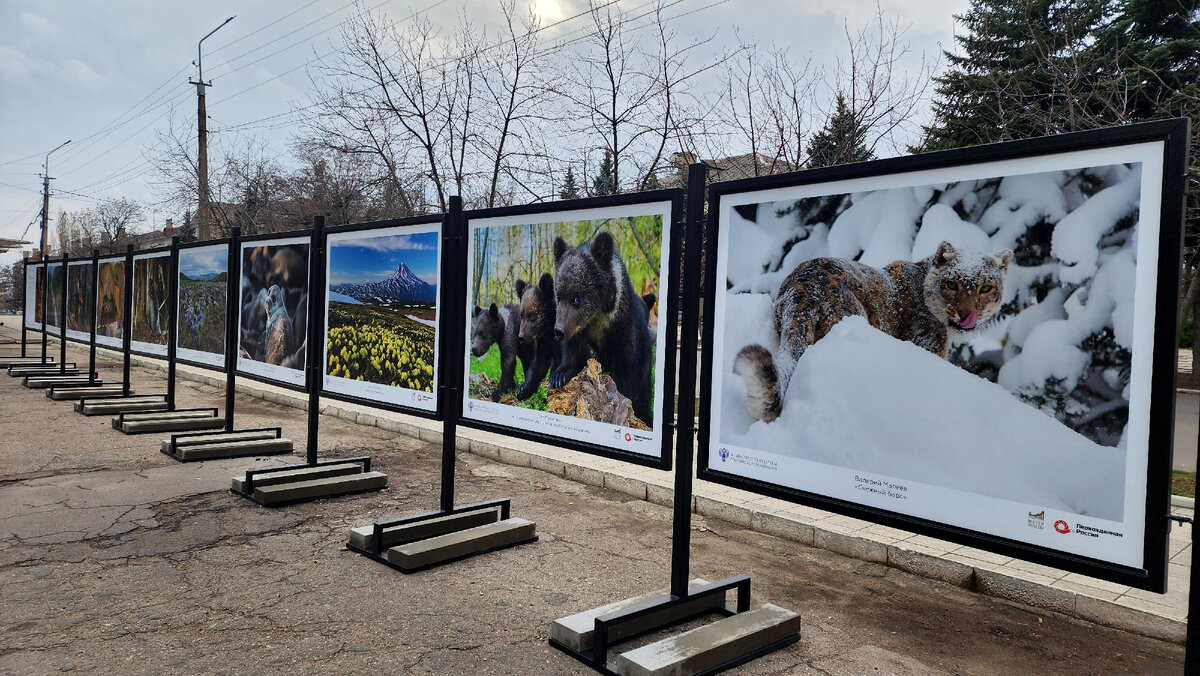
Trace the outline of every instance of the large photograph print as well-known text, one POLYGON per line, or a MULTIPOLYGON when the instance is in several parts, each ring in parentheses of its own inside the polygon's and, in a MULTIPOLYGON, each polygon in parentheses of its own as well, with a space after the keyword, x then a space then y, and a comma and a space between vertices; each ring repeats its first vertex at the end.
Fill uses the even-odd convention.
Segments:
POLYGON ((1157 142, 724 195, 720 198, 714 345, 712 423, 707 466, 714 470, 1131 567, 1143 565, 1150 389, 1164 144, 1157 142))
POLYGON ((79 340, 90 340, 90 326, 95 298, 93 287, 93 271, 91 262, 68 263, 67 280, 66 333, 68 338, 79 340))
POLYGON ((48 275, 50 281, 49 296, 46 300, 47 305, 46 322, 49 328, 56 329, 62 329, 62 286, 66 285, 66 271, 61 263, 50 263, 48 267, 49 271, 48 275))
POLYGON ((48 290, 46 323, 51 328, 60 330, 63 325, 63 293, 66 280, 65 270, 62 263, 49 263, 48 268, 49 290, 48 290))
POLYGON ((27 328, 40 331, 42 327, 42 309, 43 296, 42 291, 44 267, 40 265, 27 264, 25 270, 25 297, 24 306, 25 324, 27 328))
POLYGON ((239 371, 294 386, 304 386, 307 337, 309 237, 284 238, 243 244, 241 252, 241 273, 239 348, 236 367, 239 371))
POLYGON ((126 263, 124 259, 100 261, 96 296, 97 310, 96 323, 97 343, 104 346, 121 348, 124 334, 125 320, 126 263))
POLYGON ((652 458, 662 455, 662 382, 665 337, 659 329, 658 302, 668 277, 671 202, 656 203, 534 215, 473 219, 469 222, 467 319, 470 332, 464 349, 466 361, 464 415, 475 420, 568 439, 652 458))
POLYGON ((220 368, 224 366, 228 272, 228 246, 217 245, 179 250, 179 276, 177 357, 186 361, 220 368))
POLYGON ((169 302, 171 279, 171 258, 169 254, 153 254, 144 256, 135 256, 133 266, 134 280, 131 347, 133 351, 158 355, 166 355, 169 330, 169 302))
POLYGON ((325 365, 323 387, 327 391, 380 402, 436 411, 440 223, 421 226, 408 226, 377 230, 328 234, 325 365))

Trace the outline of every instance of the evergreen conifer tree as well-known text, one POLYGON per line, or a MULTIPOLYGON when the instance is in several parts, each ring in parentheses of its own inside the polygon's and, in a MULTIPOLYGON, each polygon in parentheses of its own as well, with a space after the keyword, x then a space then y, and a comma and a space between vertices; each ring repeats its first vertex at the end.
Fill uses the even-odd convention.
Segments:
POLYGON ((576 199, 580 197, 577 183, 572 167, 568 166, 563 185, 558 194, 559 199, 565 200, 576 199))
POLYGON ((613 159, 610 151, 605 150, 603 159, 600 165, 598 175, 593 179, 592 194, 594 196, 614 195, 618 192, 616 181, 613 169, 613 159))
POLYGON ((813 168, 865 161, 875 158, 873 154, 866 146, 865 142, 868 131, 847 104, 844 95, 839 93, 836 99, 835 111, 822 129, 813 135, 807 147, 808 158, 807 167, 813 168))

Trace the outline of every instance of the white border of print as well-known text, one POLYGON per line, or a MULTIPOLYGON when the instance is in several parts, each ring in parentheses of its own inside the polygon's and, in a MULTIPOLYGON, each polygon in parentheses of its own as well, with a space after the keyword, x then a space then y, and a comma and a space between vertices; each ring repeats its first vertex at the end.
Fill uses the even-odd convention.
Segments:
MULTIPOLYGON (((62 267, 62 262, 55 263, 51 262, 47 264, 45 275, 45 283, 49 288, 51 276, 51 270, 62 267)), ((60 327, 56 324, 50 322, 49 311, 49 304, 47 301, 44 313, 44 319, 47 327, 57 331, 60 327)), ((49 299, 55 295, 52 290, 45 298, 49 299)), ((66 276, 64 270, 64 289, 66 285, 66 276)), ((65 315, 65 308, 60 308, 60 312, 65 315)), ((59 298, 55 303, 60 303, 62 298, 59 298)))
POLYGON ((25 301, 25 326, 29 329, 41 331, 42 327, 36 318, 37 294, 37 272, 43 267, 40 265, 29 264, 26 268, 25 272, 26 276, 25 301))
MULTIPOLYGON (((74 330, 68 328, 66 331, 66 336, 71 339, 82 341, 90 340, 90 332, 74 330)), ((79 266, 91 266, 92 262, 89 260, 77 262, 69 262, 66 283, 68 286, 68 301, 70 296, 69 290, 70 272, 71 268, 79 266)), ((92 279, 91 273, 86 279, 90 286, 92 279)))
MULTIPOLYGON (((656 331, 655 346, 654 418, 650 431, 632 429, 611 424, 470 398, 469 394, 470 364, 470 328, 473 324, 472 312, 475 302, 468 284, 466 307, 467 343, 457 348, 463 350, 464 378, 462 385, 463 416, 477 421, 521 429, 546 435, 562 437, 609 448, 658 458, 662 452, 664 386, 662 382, 666 351, 664 330, 656 331)), ((481 228, 532 225, 656 215, 662 216, 659 288, 657 292, 661 299, 665 292, 670 271, 669 249, 673 222, 672 204, 669 200, 643 204, 476 219, 468 220, 467 280, 472 279, 474 271, 474 232, 481 228)))
POLYGON ((411 407, 429 411, 437 411, 437 387, 440 363, 439 357, 442 277, 441 256, 441 222, 424 225, 400 226, 375 230, 364 230, 327 234, 326 246, 325 295, 322 356, 323 389, 327 391, 385 403, 411 407), (329 302, 330 272, 333 247, 374 238, 426 234, 436 232, 437 252, 437 279, 435 301, 435 317, 433 393, 399 387, 332 376, 327 373, 328 361, 329 302))
MULTIPOLYGON (((178 338, 182 333, 182 294, 178 276, 182 274, 182 260, 184 256, 197 253, 206 253, 217 251, 228 254, 228 247, 223 245, 213 245, 215 246, 196 247, 179 250, 180 263, 175 283, 180 292, 177 292, 176 325, 176 357, 182 359, 201 364, 210 365, 219 368, 224 367, 225 357, 224 353, 219 354, 182 347, 178 345, 178 338)), ((228 258, 226 254, 226 262, 227 288, 229 283, 228 264, 228 258)), ((226 308, 225 321, 228 321, 228 308, 226 308)), ((226 293, 226 305, 228 301, 228 293, 226 293)), ((227 335, 227 330, 222 332, 227 335)))
MULTIPOLYGON (((242 356, 240 347, 241 335, 241 327, 240 323, 242 315, 241 299, 244 291, 242 283, 246 275, 242 275, 239 281, 238 305, 236 311, 238 327, 236 338, 238 342, 237 350, 236 371, 296 386, 305 386, 305 369, 295 369, 253 360, 242 356)), ((303 236, 277 239, 256 240, 242 243, 238 254, 240 263, 244 264, 246 250, 266 246, 308 245, 306 265, 311 276, 312 248, 311 237, 303 236)), ((305 366, 307 366, 307 348, 305 354, 305 366)))
MULTIPOLYGON (((122 316, 122 331, 121 335, 115 336, 107 336, 100 334, 97 329, 96 340, 97 345, 121 349, 123 348, 123 340, 125 325, 128 319, 122 316)), ((109 264, 124 264, 128 261, 122 256, 121 258, 100 259, 99 263, 100 269, 109 264)), ((97 287, 94 291, 97 310, 99 309, 99 286, 97 282, 97 287)), ((125 286, 125 276, 122 276, 121 281, 122 296, 124 296, 125 286)), ((122 301, 121 313, 124 313, 124 301, 122 301)), ((95 321, 98 330, 98 312, 95 321)))
MULTIPOLYGON (((721 443, 722 381, 725 375, 719 368, 713 370, 709 466, 731 474, 934 521, 983 533, 1122 565, 1142 567, 1145 532, 1151 373, 1163 173, 1164 142, 1144 143, 975 164, 724 195, 715 208, 721 223, 729 224, 731 208, 738 205, 998 177, 1137 162, 1143 163, 1136 259, 1137 259, 1125 483, 1124 521, 1117 522, 1046 510, 1051 526, 1042 530, 1027 527, 1027 513, 1042 511, 1043 506, 1008 501, 885 476, 870 476, 909 488, 904 501, 856 489, 855 470, 777 455, 766 451, 721 443), (1074 536, 1078 523, 1120 533, 1122 537, 1063 537, 1052 526, 1059 519, 1067 521, 1074 536), (722 454, 742 461, 737 463, 721 462, 722 454)), ((717 360, 723 353, 726 294, 719 291, 714 306, 714 333, 712 353, 717 360)), ((719 228, 716 280, 726 279, 730 228, 719 228)))
MULTIPOLYGON (((166 344, 160 344, 133 340, 131 337, 130 350, 158 356, 166 356, 168 351, 166 344)), ((138 270, 137 261, 141 260, 150 259, 163 258, 170 259, 171 253, 163 253, 136 255, 132 258, 134 262, 133 269, 134 276, 133 293, 136 297, 138 281, 137 270, 138 270)), ((130 307, 133 308, 133 303, 130 303, 130 307)), ((131 326, 132 328, 132 318, 130 318, 131 326)))

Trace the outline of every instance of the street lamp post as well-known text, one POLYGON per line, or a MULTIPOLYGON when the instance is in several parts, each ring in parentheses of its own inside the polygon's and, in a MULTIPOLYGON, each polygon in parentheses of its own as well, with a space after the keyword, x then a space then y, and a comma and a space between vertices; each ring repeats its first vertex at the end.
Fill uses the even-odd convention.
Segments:
POLYGON ((198 127, 198 208, 196 217, 199 239, 203 240, 211 238, 211 214, 207 167, 206 118, 205 87, 211 86, 211 82, 207 83, 203 80, 202 69, 202 42, 234 19, 236 15, 230 17, 198 41, 198 57, 195 63, 198 68, 198 76, 196 81, 188 81, 196 85, 198 101, 197 123, 198 127))
POLYGON ((60 149, 72 141, 68 140, 47 153, 44 164, 43 189, 43 201, 41 225, 41 256, 44 260, 47 256, 46 252, 47 244, 47 230, 49 210, 49 178, 48 164, 49 158, 52 153, 60 149))

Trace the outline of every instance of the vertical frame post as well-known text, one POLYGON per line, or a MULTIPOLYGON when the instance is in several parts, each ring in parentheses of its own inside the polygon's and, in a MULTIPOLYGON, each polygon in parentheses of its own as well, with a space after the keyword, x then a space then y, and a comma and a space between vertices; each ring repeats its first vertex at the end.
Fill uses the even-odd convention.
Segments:
POLYGON ((167 367, 168 371, 167 396, 167 410, 176 410, 176 352, 178 317, 178 288, 179 266, 179 236, 173 236, 171 242, 171 250, 169 270, 170 278, 170 289, 168 295, 167 367))
POLYGON ((89 384, 95 384, 97 370, 96 365, 96 358, 98 310, 98 283, 99 249, 93 249, 92 256, 92 268, 90 302, 92 306, 90 313, 89 354, 89 384))
POLYGON ((123 302, 123 313, 124 321, 122 342, 123 358, 123 394, 129 397, 131 374, 131 347, 133 320, 132 316, 133 308, 132 298, 134 290, 134 245, 127 245, 125 264, 126 273, 125 284, 125 296, 123 302))
POLYGON ((47 363, 48 349, 48 317, 49 309, 48 305, 49 299, 49 262, 43 251, 42 256, 42 274, 43 284, 41 293, 42 297, 41 348, 41 362, 43 365, 47 363))
POLYGON ((236 372, 240 311, 241 245, 241 231, 239 227, 234 227, 231 232, 227 265, 227 280, 225 354, 224 362, 226 375, 225 410, 225 433, 233 432, 235 408, 236 372))
POLYGON ((310 251, 307 330, 308 334, 306 379, 308 392, 306 464, 315 465, 318 461, 320 394, 323 383, 323 370, 325 333, 324 290, 325 250, 324 216, 315 216, 309 246, 310 251))
POLYGON ((1200 541, 1196 531, 1198 523, 1193 515, 1193 520, 1191 524, 1192 532, 1192 549, 1188 608, 1186 630, 1184 673, 1189 674, 1200 673, 1200 541))
POLYGON ((65 375, 66 367, 66 335, 68 288, 68 266, 69 256, 64 251, 62 259, 62 265, 63 287, 60 302, 60 331, 59 335, 60 343, 60 375, 65 375))
POLYGON ((684 244, 684 264, 682 290, 684 297, 678 356, 680 360, 677 395, 676 442, 671 569, 671 595, 681 598, 688 596, 691 510, 693 481, 696 358, 699 313, 701 297, 700 288, 700 252, 703 246, 702 228, 707 167, 700 162, 689 166, 686 200, 684 244))
POLYGON ((22 316, 20 356, 26 358, 27 327, 30 309, 27 307, 28 291, 28 280, 29 258, 24 256, 23 260, 22 277, 22 316))
POLYGON ((443 355, 441 371, 444 385, 441 390, 445 414, 443 424, 441 473, 440 480, 440 510, 447 512, 454 509, 457 422, 461 414, 461 398, 460 389, 463 376, 463 350, 465 343, 465 304, 466 281, 465 239, 467 235, 460 196, 450 196, 448 213, 443 218, 442 234, 443 278, 444 291, 441 297, 446 306, 439 314, 447 318, 442 349, 443 355))

